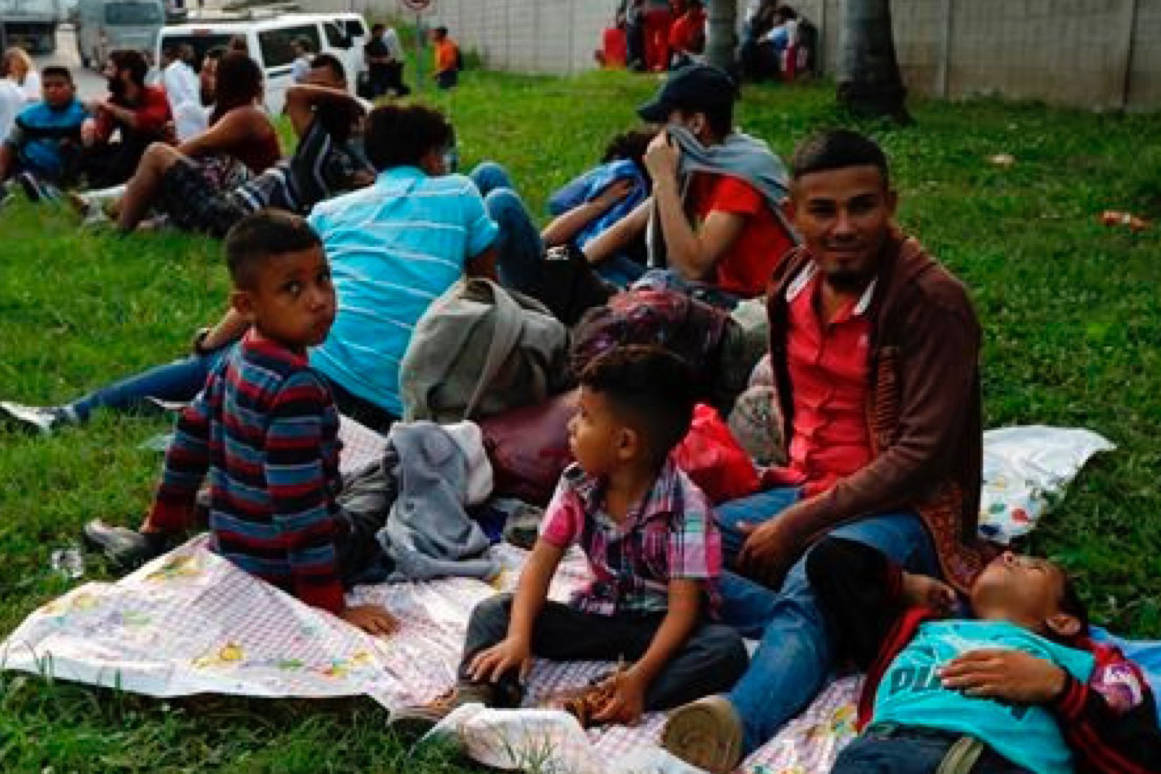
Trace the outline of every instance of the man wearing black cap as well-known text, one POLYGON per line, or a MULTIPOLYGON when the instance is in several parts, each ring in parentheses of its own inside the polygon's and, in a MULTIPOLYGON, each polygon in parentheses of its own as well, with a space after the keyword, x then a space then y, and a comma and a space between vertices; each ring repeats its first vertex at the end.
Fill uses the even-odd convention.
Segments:
POLYGON ((637 110, 642 119, 665 126, 648 148, 644 161, 653 183, 653 196, 584 248, 589 263, 598 264, 646 232, 650 266, 668 268, 669 283, 681 286, 708 286, 717 292, 708 297, 728 306, 740 299, 761 295, 775 266, 795 241, 782 208, 789 187, 784 165, 763 141, 733 130, 733 107, 738 88, 724 71, 707 65, 693 65, 674 72, 655 97, 637 110))

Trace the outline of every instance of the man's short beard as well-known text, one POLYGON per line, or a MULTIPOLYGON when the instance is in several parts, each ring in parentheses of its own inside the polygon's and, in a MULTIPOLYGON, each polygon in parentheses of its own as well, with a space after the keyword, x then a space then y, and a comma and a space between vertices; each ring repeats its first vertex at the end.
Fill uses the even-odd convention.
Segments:
POLYGON ((857 291, 862 289, 866 285, 870 278, 870 274, 851 271, 841 270, 836 272, 826 273, 826 280, 829 285, 836 290, 843 291, 857 291))
POLYGON ((119 75, 107 79, 108 91, 114 96, 118 97, 123 96, 125 89, 125 85, 122 79, 121 79, 119 75))

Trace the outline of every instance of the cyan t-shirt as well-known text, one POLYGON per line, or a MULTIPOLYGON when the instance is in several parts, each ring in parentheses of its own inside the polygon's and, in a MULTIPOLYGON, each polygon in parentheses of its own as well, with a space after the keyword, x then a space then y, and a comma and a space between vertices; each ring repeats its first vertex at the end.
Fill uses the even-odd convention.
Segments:
POLYGON ((1042 706, 1008 704, 992 699, 967 696, 960 691, 943 688, 935 670, 957 656, 976 650, 1019 650, 1054 663, 1082 682, 1088 682, 1095 665, 1094 657, 1088 652, 1060 645, 1014 624, 1002 622, 956 620, 923 623, 910 643, 898 655, 886 671, 876 693, 873 723, 887 722, 945 730, 975 736, 1014 763, 1039 774, 1070 774, 1073 770, 1071 754, 1053 714, 1042 706))
POLYGON ((43 101, 30 106, 19 113, 8 142, 15 147, 17 156, 22 166, 43 179, 57 181, 64 172, 65 162, 62 151, 63 144, 71 142, 75 148, 79 147, 81 123, 89 116, 82 104, 75 99, 62 108, 53 108, 43 101))
POLYGON ((326 341, 311 352, 311 365, 353 394, 399 417, 403 412, 399 384, 399 369, 417 321, 435 300, 463 275, 466 262, 492 246, 499 228, 487 214, 481 197, 473 183, 464 175, 429 176, 417 167, 395 167, 381 173, 372 186, 317 204, 308 221, 321 238, 330 263, 338 304, 336 318, 326 341))

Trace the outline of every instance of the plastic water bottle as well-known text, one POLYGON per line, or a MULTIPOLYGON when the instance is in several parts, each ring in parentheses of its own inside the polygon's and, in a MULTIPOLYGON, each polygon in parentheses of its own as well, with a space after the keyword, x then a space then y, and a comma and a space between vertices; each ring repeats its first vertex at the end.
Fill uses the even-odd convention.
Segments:
POLYGON ((80 547, 74 544, 65 548, 54 550, 50 557, 50 564, 53 570, 60 573, 69 580, 75 580, 81 578, 85 571, 85 560, 80 547))

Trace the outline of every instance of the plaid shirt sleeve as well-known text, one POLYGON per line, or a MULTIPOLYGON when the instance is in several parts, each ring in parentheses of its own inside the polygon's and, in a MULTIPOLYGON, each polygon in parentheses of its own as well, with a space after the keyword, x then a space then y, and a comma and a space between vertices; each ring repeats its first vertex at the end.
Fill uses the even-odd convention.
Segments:
POLYGON ((677 472, 679 479, 679 512, 673 513, 668 543, 668 562, 670 579, 715 579, 720 576, 722 568, 722 553, 720 532, 713 517, 712 507, 703 492, 682 472, 677 472))
POLYGON ((580 499, 576 492, 568 483, 567 475, 562 475, 552 499, 546 509, 540 525, 540 538, 559 548, 568 548, 580 538, 585 519, 584 509, 580 499))

